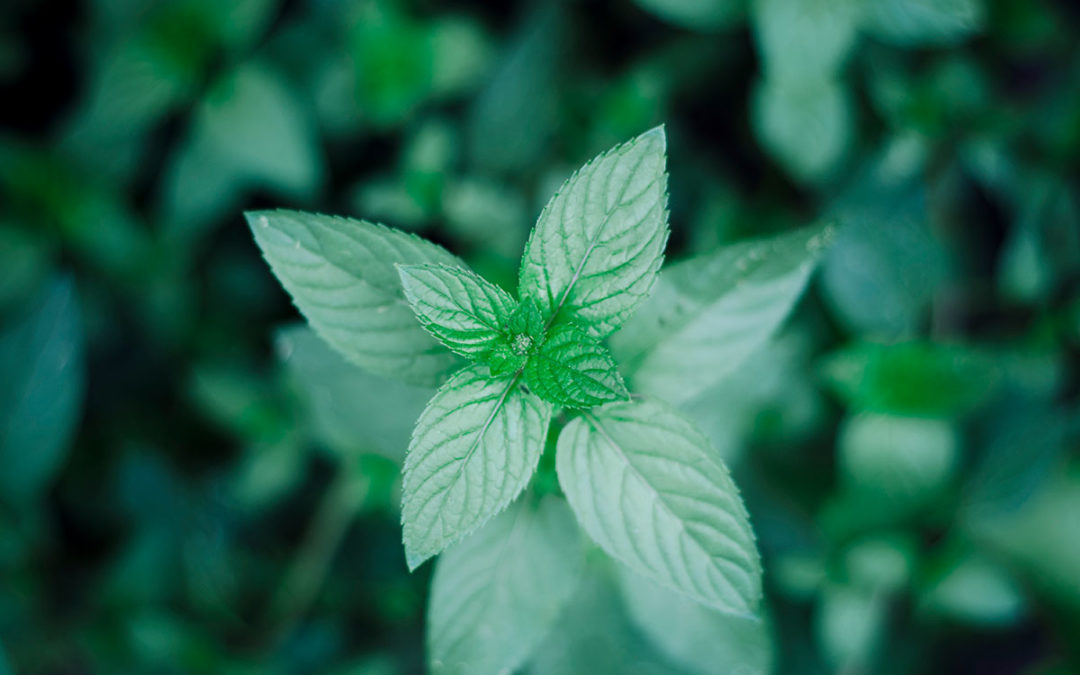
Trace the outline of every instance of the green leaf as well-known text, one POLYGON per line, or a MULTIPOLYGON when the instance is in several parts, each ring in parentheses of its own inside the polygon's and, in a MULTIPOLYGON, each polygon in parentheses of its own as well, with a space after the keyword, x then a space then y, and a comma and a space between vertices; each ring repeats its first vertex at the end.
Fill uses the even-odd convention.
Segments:
POLYGON ((753 27, 768 79, 780 81, 818 80, 836 75, 855 43, 864 3, 860 0, 752 0, 753 27))
POLYGON ((838 442, 842 484, 850 491, 873 498, 886 510, 902 513, 920 507, 941 494, 943 489, 952 478, 958 462, 957 434, 948 422, 934 419, 880 415, 865 413, 847 419, 841 427, 838 442))
POLYGON ((730 673, 763 674, 770 673, 773 654, 770 632, 767 623, 759 617, 749 617, 715 611, 658 585, 624 567, 619 565, 620 587, 629 615, 638 628, 664 653, 688 672, 700 675, 726 675, 730 673))
POLYGON ((987 401, 993 395, 1002 375, 1000 364, 988 353, 971 346, 911 341, 889 344, 870 342, 860 342, 845 347, 830 355, 823 364, 822 372, 826 380, 847 404, 854 409, 917 416, 949 417, 971 411, 987 401))
POLYGON ((672 409, 653 402, 610 403, 569 422, 557 442, 557 468, 560 484, 584 529, 605 551, 639 573, 710 607, 745 615, 754 612, 761 596, 761 568, 747 514, 737 490, 724 465, 717 460, 703 435, 672 409))
POLYGON ((502 329, 517 305, 509 294, 470 271, 463 268, 429 264, 425 265, 401 265, 399 270, 405 295, 424 328, 452 351, 475 360, 489 353, 502 336, 502 329))
POLYGON ((610 353, 600 342, 572 324, 565 324, 554 327, 535 355, 530 358, 525 368, 526 382, 530 389, 542 398, 558 406, 577 408, 589 407, 618 399, 626 399, 629 395, 610 353))
POLYGON ((819 181, 828 177, 837 169, 852 143, 855 111, 850 91, 839 81, 830 75, 800 79, 763 78, 757 82, 751 101, 754 132, 764 149, 796 179, 803 182, 819 181))
POLYGON ((430 388, 418 387, 370 373, 348 362, 306 326, 296 325, 279 330, 276 341, 277 351, 289 374, 301 391, 315 436, 329 448, 340 453, 374 452, 399 462, 404 458, 413 425, 433 393, 430 388))
POLYGON ((420 326, 403 293, 396 264, 440 263, 453 266, 464 264, 439 246, 408 234, 364 221, 292 211, 277 210, 246 213, 253 234, 271 268, 315 331, 350 361, 374 373, 422 386, 437 386, 457 364, 457 358, 438 343, 420 326))
POLYGON ((538 502, 528 497, 519 500, 473 535, 447 551, 438 561, 432 585, 427 622, 428 659, 430 671, 437 674, 492 675, 516 671, 535 651, 577 589, 585 562, 580 532, 565 501, 551 496, 538 502))
POLYGON ((520 272, 519 295, 536 300, 550 325, 560 318, 571 319, 599 339, 617 329, 650 292, 661 264, 668 233, 666 201, 667 179, 665 168, 666 141, 663 128, 659 126, 597 157, 572 176, 545 207, 526 247, 520 272))
POLYGON ((83 332, 73 283, 66 278, 50 284, 29 314, 8 325, 0 336, 0 467, 0 493, 4 499, 19 502, 30 500, 46 487, 63 463, 78 424, 85 386, 83 332))
POLYGON ((866 4, 864 27, 873 34, 884 41, 901 46, 926 46, 954 44, 982 30, 986 20, 986 11, 982 0, 878 0, 866 4))
POLYGON ((405 462, 402 495, 403 540, 409 567, 413 569, 478 528, 503 509, 523 490, 536 468, 545 443, 552 406, 520 387, 518 375, 492 379, 484 366, 476 364, 457 372, 434 396, 418 420, 405 462))
POLYGON ((622 332, 612 337, 612 348, 619 362, 624 364, 635 389, 677 403, 688 401, 722 379, 772 336, 800 296, 823 249, 832 241, 832 226, 813 226, 771 238, 730 245, 712 254, 673 265, 662 273, 656 292, 622 332))

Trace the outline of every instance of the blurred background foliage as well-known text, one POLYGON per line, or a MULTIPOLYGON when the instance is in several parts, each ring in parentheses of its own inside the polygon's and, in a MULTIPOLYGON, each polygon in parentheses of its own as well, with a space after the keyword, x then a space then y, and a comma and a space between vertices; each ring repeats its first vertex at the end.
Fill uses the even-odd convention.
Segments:
POLYGON ((1080 671, 1080 15, 1068 0, 599 0, 494 3, 470 0, 6 0, 0 14, 0 673, 309 673, 389 675, 422 671, 423 617, 431 565, 409 576, 399 542, 397 479, 411 424, 432 392, 389 382, 345 364, 306 329, 259 255, 239 212, 246 208, 282 206, 363 217, 419 232, 460 252, 478 271, 512 289, 522 244, 543 203, 573 168, 608 146, 665 122, 670 141, 672 260, 828 217, 841 223, 837 240, 782 333, 713 388, 684 403, 737 475, 764 555, 770 635, 763 636, 666 597, 599 562, 528 673, 829 672, 1067 673, 1080 671), (657 638, 656 622, 677 623, 682 639, 657 638))

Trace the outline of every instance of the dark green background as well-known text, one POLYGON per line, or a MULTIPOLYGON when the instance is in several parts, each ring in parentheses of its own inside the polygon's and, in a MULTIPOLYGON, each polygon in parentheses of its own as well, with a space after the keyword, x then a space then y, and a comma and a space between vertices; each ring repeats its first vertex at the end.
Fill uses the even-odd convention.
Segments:
POLYGON ((675 0, 506 3, 342 0, 7 0, 0 8, 0 673, 420 673, 423 615, 431 565, 408 575, 400 542, 396 476, 412 418, 428 395, 350 374, 305 333, 278 333, 299 317, 261 259, 240 212, 281 206, 367 218, 421 233, 463 255, 479 272, 512 290, 522 244, 542 205, 574 167, 610 146, 663 122, 669 138, 671 260, 831 217, 842 225, 836 243, 778 339, 695 405, 694 413, 734 471, 759 536, 778 672, 1066 673, 1080 668, 1080 216, 1080 12, 1067 0, 906 3, 978 10, 959 24, 934 19, 909 31, 903 1, 896 16, 864 20, 846 36, 782 11, 771 19, 783 40, 762 40, 766 13, 737 0, 703 2, 712 10, 688 21, 675 0))

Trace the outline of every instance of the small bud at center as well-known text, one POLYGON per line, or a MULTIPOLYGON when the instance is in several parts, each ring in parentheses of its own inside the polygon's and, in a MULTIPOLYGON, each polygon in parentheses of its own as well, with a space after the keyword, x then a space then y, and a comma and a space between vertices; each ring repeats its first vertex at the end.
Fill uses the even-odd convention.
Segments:
POLYGON ((513 352, 517 355, 521 356, 527 354, 533 343, 532 338, 526 334, 519 334, 514 336, 512 346, 513 352))

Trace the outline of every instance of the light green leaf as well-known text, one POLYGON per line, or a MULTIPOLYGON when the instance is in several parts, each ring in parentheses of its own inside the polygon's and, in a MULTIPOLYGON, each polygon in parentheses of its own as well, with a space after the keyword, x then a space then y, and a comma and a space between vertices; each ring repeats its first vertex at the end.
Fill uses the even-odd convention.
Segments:
POLYGON ((831 664, 834 672, 850 668, 859 672, 876 672, 869 666, 884 632, 888 599, 885 595, 842 586, 828 586, 820 597, 815 629, 821 649, 831 664))
POLYGON ((529 359, 525 369, 526 382, 531 390, 544 399, 558 406, 577 408, 589 407, 618 399, 627 399, 628 393, 610 353, 601 343, 574 325, 565 324, 554 327, 536 354, 529 359))
POLYGON ((502 336, 502 330, 517 304, 508 293, 472 272, 463 268, 429 264, 425 265, 403 265, 398 268, 406 297, 424 328, 452 351, 475 360, 490 353, 502 336))
POLYGON ((605 551, 638 573, 709 606, 734 613, 753 614, 761 596, 761 567, 747 513, 726 468, 715 458, 704 436, 672 409, 653 402, 610 403, 571 421, 560 434, 557 446, 557 470, 560 484, 584 529, 605 551))
POLYGON ((526 247, 520 274, 519 295, 536 300, 551 324, 560 317, 570 318, 599 339, 616 330, 650 292, 660 266, 667 237, 667 177, 665 169, 666 142, 663 127, 657 127, 595 158, 572 176, 545 207, 526 247))
POLYGON ((744 17, 746 0, 636 0, 636 4, 655 15, 675 25, 698 31, 715 31, 734 27, 744 17))
POLYGON ((584 557, 580 532, 565 501, 551 496, 538 502, 526 496, 516 502, 473 535, 446 552, 438 561, 432 585, 427 621, 428 659, 430 671, 437 674, 492 675, 513 672, 530 657, 576 591, 583 571, 584 557))
POLYGON ((982 0, 877 0, 866 4, 864 26, 871 33, 884 41, 901 46, 941 45, 954 44, 982 30, 986 20, 986 11, 982 0))
POLYGON ((861 0, 753 0, 751 5, 755 34, 768 79, 785 81, 816 80, 835 76, 854 45, 864 4, 861 0))
POLYGON ((813 226, 771 238, 730 245, 712 254, 673 265, 662 274, 655 293, 622 332, 612 337, 612 348, 619 362, 624 364, 635 389, 677 403, 690 400, 729 374, 747 357, 770 338, 800 296, 823 249, 832 241, 832 226, 813 226))
POLYGON ((489 377, 486 366, 475 364, 457 373, 436 393, 418 420, 405 462, 402 495, 403 540, 409 567, 413 569, 481 526, 509 504, 525 487, 536 468, 545 442, 552 409, 550 405, 521 388, 518 375, 500 378, 489 377))
POLYGON ((839 460, 842 483, 850 491, 875 498, 883 508, 902 512, 919 507, 938 496, 952 477, 958 462, 957 434, 948 422, 932 419, 871 414, 867 413, 851 417, 844 422, 839 435, 839 460))
POLYGON ((0 336, 0 468, 0 494, 4 499, 19 502, 31 499, 47 486, 55 473, 62 465, 78 423, 84 394, 83 333, 73 282, 64 278, 49 285, 31 312, 7 326, 0 336))
POLYGON ((619 566, 620 587, 630 616, 636 625, 660 650, 690 673, 701 675, 756 674, 761 675, 771 672, 773 653, 769 628, 764 619, 718 612, 662 587, 623 566, 619 566))
POLYGON ((757 83, 751 100, 754 131, 764 149, 784 167, 795 179, 805 182, 818 181, 831 175, 840 164, 853 141, 854 107, 849 91, 842 83, 831 77, 817 77, 785 80, 767 77, 757 83))
POLYGON ((276 342, 277 352, 304 399, 313 430, 318 440, 339 453, 374 452, 399 462, 404 458, 413 425, 433 393, 430 388, 416 386, 370 373, 348 362, 306 326, 296 325, 279 331, 276 342))
POLYGON ((417 237, 365 221, 280 210, 246 213, 253 234, 271 268, 315 331, 350 361, 374 373, 422 386, 436 386, 457 363, 457 358, 438 343, 420 326, 403 293, 396 264, 440 263, 450 265, 464 265, 441 247, 417 237))

